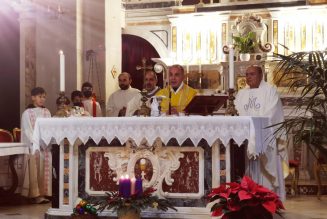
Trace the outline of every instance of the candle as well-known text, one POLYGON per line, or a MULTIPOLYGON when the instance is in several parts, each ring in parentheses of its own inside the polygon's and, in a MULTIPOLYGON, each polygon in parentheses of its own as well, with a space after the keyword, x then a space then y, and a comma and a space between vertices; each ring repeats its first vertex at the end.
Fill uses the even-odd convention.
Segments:
POLYGON ((142 179, 141 178, 137 178, 135 184, 135 191, 138 196, 141 196, 143 192, 142 181, 142 179))
POLYGON ((187 63, 186 68, 186 72, 188 75, 189 71, 189 65, 187 63))
POLYGON ((63 92, 65 91, 65 58, 64 54, 62 50, 61 49, 59 53, 60 59, 60 91, 63 92))
POLYGON ((123 197, 125 198, 129 198, 131 194, 131 181, 128 175, 126 175, 125 178, 123 193, 123 197))
POLYGON ((125 177, 123 176, 121 176, 119 180, 119 193, 122 197, 123 193, 123 189, 125 177))
POLYGON ((229 48, 229 89, 234 89, 234 52, 233 45, 230 45, 229 48))
POLYGON ((136 181, 135 177, 131 179, 131 193, 130 191, 131 195, 133 195, 135 194, 135 185, 136 181))
POLYGON ((140 167, 141 171, 145 171, 146 163, 146 161, 143 157, 140 161, 140 167))
POLYGON ((200 62, 199 67, 199 73, 203 72, 202 71, 202 66, 200 62))

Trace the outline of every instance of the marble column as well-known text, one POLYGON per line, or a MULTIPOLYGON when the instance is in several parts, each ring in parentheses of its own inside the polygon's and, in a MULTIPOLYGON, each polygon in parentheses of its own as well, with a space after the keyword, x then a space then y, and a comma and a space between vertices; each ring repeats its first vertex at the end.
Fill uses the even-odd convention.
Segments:
POLYGON ((121 73, 122 54, 122 41, 121 37, 123 24, 124 12, 121 8, 121 0, 117 0, 113 1, 105 1, 105 37, 106 59, 106 64, 105 83, 106 87, 105 98, 106 101, 111 94, 118 89, 118 85, 117 80, 119 73, 121 73))

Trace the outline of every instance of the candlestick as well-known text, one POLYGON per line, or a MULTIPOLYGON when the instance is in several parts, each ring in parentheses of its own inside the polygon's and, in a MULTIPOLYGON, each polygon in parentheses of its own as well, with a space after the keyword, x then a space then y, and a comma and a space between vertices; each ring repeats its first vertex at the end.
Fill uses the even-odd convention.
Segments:
POLYGON ((65 58, 64 54, 62 50, 59 51, 60 61, 60 91, 63 92, 65 91, 65 58))
POLYGON ((233 45, 230 45, 229 48, 229 89, 234 89, 234 52, 233 45))
POLYGON ((134 176, 131 180, 131 193, 130 191, 131 195, 133 195, 135 194, 135 189, 136 179, 134 176))

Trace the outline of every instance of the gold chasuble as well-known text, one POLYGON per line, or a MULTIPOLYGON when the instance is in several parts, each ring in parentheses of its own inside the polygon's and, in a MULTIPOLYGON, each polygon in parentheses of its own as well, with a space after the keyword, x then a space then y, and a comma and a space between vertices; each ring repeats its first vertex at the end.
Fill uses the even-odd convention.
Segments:
MULTIPOLYGON (((180 87, 178 88, 176 92, 172 89, 171 90, 171 107, 172 107, 176 108, 178 112, 182 112, 196 94, 197 92, 196 90, 183 83, 182 83, 180 87)), ((169 91, 168 87, 167 87, 160 90, 156 93, 156 96, 163 96, 167 97, 163 99, 161 103, 161 110, 163 113, 167 113, 169 108, 169 91)))

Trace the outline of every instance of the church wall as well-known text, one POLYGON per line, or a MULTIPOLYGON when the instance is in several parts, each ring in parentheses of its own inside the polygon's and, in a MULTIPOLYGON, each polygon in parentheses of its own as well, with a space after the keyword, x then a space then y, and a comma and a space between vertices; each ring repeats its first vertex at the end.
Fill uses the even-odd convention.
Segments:
POLYGON ((19 127, 20 121, 19 123, 20 117, 19 110, 20 98, 19 94, 20 90, 19 83, 20 82, 19 69, 20 64, 19 61, 19 29, 18 14, 14 11, 5 3, 1 3, 0 10, 0 52, 0 91, 2 98, 0 110, 0 129, 7 129, 11 131, 14 127, 19 127))
POLYGON ((58 97, 59 91, 59 51, 62 50, 65 55, 65 90, 66 94, 70 99, 70 93, 76 89, 76 25, 74 13, 74 5, 64 4, 62 7, 65 13, 61 14, 56 14, 56 16, 47 16, 42 8, 37 11, 36 24, 36 85, 44 87, 47 93, 46 107, 54 114, 56 110, 56 106, 55 102, 58 97))

